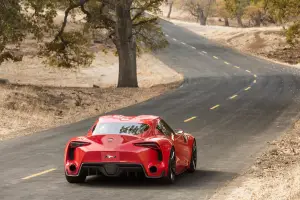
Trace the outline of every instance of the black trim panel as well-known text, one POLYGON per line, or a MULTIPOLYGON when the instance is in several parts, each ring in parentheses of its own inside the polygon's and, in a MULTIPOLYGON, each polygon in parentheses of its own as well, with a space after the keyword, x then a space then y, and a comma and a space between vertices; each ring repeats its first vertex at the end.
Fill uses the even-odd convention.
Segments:
POLYGON ((156 177, 150 176, 147 175, 144 168, 142 164, 132 163, 116 163, 113 162, 109 163, 82 163, 80 167, 78 175, 70 175, 66 172, 65 172, 67 176, 79 176, 82 173, 86 174, 87 176, 92 175, 102 175, 110 177, 117 177, 121 175, 122 173, 127 172, 143 172, 146 177, 149 178, 160 178, 164 176, 165 172, 163 171, 161 175, 156 177))

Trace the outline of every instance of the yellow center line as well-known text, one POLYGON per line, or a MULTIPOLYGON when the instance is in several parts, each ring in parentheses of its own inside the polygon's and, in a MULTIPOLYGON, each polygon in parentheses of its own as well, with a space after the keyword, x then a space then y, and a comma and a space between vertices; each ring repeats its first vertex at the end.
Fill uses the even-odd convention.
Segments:
POLYGON ((250 87, 249 87, 244 90, 246 91, 251 89, 251 87, 250 87))
POLYGON ((196 47, 191 46, 191 48, 196 49, 196 47))
POLYGON ((181 43, 181 44, 186 45, 186 43, 182 42, 181 43))
POLYGON ((236 66, 234 66, 235 68, 240 69, 240 67, 236 66))
POLYGON ((230 99, 233 99, 239 96, 237 95, 232 95, 234 96, 230 97, 230 99))
POLYGON ((257 78, 257 76, 258 75, 254 74, 254 77, 257 78))
POLYGON ((48 173, 56 170, 56 168, 54 168, 44 171, 42 171, 42 172, 31 175, 23 178, 21 179, 25 180, 35 177, 48 173))
POLYGON ((177 39, 175 38, 171 38, 175 41, 177 41, 177 39))
POLYGON ((251 73, 251 71, 250 70, 246 70, 246 72, 251 73))
POLYGON ((209 109, 212 110, 213 110, 221 106, 219 105, 217 105, 211 108, 209 109))
POLYGON ((254 80, 253 83, 256 83, 257 81, 258 80, 254 80))
POLYGON ((188 122, 198 117, 195 116, 193 117, 192 117, 188 119, 187 119, 183 122, 188 122))
POLYGON ((208 53, 205 51, 201 51, 206 54, 208 53))
POLYGON ((228 65, 231 64, 225 61, 224 63, 228 65))
POLYGON ((220 59, 216 56, 212 56, 216 59, 220 59))

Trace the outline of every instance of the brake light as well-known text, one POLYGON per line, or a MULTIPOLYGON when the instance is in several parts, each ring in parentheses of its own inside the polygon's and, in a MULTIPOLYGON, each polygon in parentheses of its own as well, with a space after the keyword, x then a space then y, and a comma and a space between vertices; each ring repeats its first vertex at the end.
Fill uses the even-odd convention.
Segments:
POLYGON ((154 142, 143 142, 139 143, 134 143, 135 146, 137 146, 149 148, 156 150, 160 150, 160 148, 158 144, 154 142))
POLYGON ((71 148, 75 148, 89 145, 92 143, 88 142, 76 141, 72 141, 69 146, 71 148))

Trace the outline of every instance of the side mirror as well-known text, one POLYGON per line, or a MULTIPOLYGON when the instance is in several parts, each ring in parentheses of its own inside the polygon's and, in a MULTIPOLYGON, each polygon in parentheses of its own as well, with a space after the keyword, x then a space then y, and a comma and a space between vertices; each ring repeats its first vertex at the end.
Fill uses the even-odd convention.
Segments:
POLYGON ((185 132, 181 129, 176 129, 174 130, 176 134, 183 134, 185 132))

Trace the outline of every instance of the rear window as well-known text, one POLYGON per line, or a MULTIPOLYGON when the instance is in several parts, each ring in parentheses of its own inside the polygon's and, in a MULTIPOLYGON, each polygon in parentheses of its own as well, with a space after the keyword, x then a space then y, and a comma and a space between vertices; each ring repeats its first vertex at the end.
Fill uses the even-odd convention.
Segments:
POLYGON ((148 124, 138 123, 132 123, 116 122, 113 122, 109 123, 98 123, 93 131, 93 135, 108 134, 125 134, 136 135, 141 134, 149 129, 149 125, 148 124))

